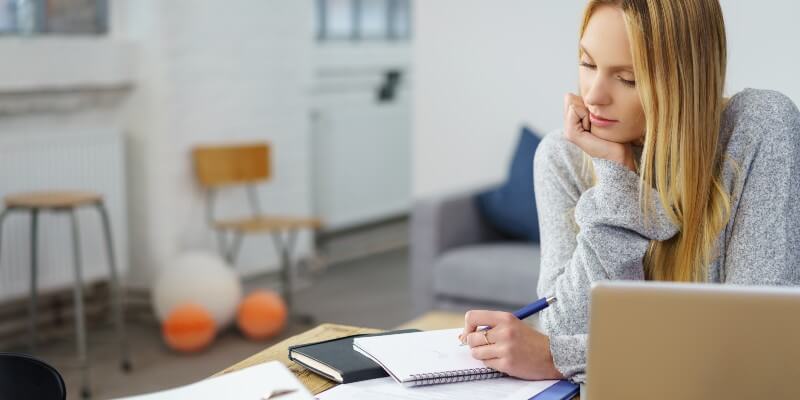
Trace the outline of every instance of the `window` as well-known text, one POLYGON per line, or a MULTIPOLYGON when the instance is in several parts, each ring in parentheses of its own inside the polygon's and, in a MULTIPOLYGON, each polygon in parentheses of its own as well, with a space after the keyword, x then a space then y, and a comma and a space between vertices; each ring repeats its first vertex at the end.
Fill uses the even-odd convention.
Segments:
POLYGON ((108 0, 0 0, 0 33, 29 35, 36 34, 106 34, 108 25, 108 0))
POLYGON ((339 40, 408 40, 410 36, 410 0, 316 0, 317 9, 316 30, 318 40, 322 41, 339 40))

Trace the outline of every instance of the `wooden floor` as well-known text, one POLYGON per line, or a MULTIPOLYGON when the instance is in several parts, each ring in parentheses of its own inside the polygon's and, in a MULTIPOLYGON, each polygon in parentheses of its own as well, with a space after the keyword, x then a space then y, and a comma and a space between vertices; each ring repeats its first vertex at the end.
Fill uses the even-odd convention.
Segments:
MULTIPOLYGON (((183 355, 170 352, 161 341, 159 324, 152 318, 136 318, 128 327, 134 372, 125 375, 118 369, 117 350, 111 326, 100 326, 89 333, 89 349, 92 362, 91 376, 94 398, 101 399, 147 392, 183 385, 209 376, 288 337, 307 330, 319 323, 326 322, 386 329, 397 326, 414 318, 408 281, 408 253, 405 248, 331 266, 313 285, 297 292, 295 299, 297 309, 316 318, 315 325, 290 324, 280 337, 264 342, 250 342, 233 329, 222 331, 211 347, 199 354, 183 355)), ((55 366, 63 374, 69 390, 69 398, 78 398, 80 377, 75 355, 75 344, 71 336, 40 344, 37 355, 55 366)), ((263 280, 247 282, 246 289, 274 286, 274 282, 263 280)))

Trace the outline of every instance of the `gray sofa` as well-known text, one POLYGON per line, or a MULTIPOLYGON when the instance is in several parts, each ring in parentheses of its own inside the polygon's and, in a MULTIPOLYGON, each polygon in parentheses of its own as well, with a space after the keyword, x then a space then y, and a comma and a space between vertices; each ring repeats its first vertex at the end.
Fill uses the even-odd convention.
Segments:
POLYGON ((538 283, 540 251, 538 243, 510 241, 505 239, 483 221, 473 200, 475 195, 492 187, 483 187, 458 193, 416 200, 412 208, 410 235, 411 267, 411 285, 415 311, 418 315, 433 309, 460 311, 471 309, 490 309, 511 310, 531 302, 537 298, 536 287, 538 283))

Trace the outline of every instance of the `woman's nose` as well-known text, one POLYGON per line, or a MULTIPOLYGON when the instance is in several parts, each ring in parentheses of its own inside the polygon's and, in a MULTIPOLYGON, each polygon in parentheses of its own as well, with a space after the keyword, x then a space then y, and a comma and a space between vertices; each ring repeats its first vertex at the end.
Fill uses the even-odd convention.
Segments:
POLYGON ((596 77, 591 83, 588 88, 588 90, 584 96, 584 102, 588 104, 599 105, 606 105, 610 103, 611 98, 609 93, 607 89, 605 80, 600 77, 596 77))

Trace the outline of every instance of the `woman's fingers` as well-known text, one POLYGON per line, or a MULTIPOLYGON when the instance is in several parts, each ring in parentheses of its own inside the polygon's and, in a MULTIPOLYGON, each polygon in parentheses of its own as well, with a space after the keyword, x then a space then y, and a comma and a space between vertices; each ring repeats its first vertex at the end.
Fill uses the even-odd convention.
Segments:
POLYGON ((591 121, 589 117, 589 114, 588 109, 584 109, 584 113, 582 117, 581 118, 583 130, 587 132, 591 130, 591 121))
POLYGON ((569 106, 572 111, 574 116, 573 120, 575 123, 579 123, 580 126, 583 130, 588 131, 590 127, 589 120, 589 115, 588 110, 583 105, 579 104, 574 104, 574 103, 569 106))
POLYGON ((500 346, 496 345, 488 345, 484 346, 471 347, 471 354, 474 359, 479 360, 486 360, 493 359, 497 358, 501 356, 500 346))
POLYGON ((583 107, 585 108, 584 102, 583 101, 581 97, 572 93, 567 93, 564 98, 564 110, 566 111, 569 106, 572 105, 583 107))
POLYGON ((590 122, 588 116, 589 114, 588 109, 585 105, 582 98, 579 96, 569 93, 565 97, 565 115, 569 108, 569 107, 573 107, 576 111, 577 119, 587 131, 590 126, 590 122))
POLYGON ((568 94, 569 104, 567 105, 565 129, 564 134, 565 138, 571 142, 577 145, 587 153, 593 156, 603 155, 608 152, 608 146, 605 141, 597 137, 590 132, 590 122, 588 109, 584 106, 581 98, 572 94, 568 94))
POLYGON ((565 134, 569 137, 585 131, 590 131, 591 126, 588 109, 585 106, 582 99, 575 95, 568 93, 565 97, 565 134))
POLYGON ((507 322, 514 318, 513 314, 497 311, 475 310, 470 310, 465 315, 465 327, 460 338, 462 342, 466 342, 465 340, 468 335, 474 333, 480 326, 487 326, 494 327, 507 322))
POLYGON ((484 346, 495 343, 495 340, 490 338, 492 333, 492 329, 487 330, 479 330, 468 334, 464 337, 466 338, 464 342, 467 343, 471 347, 484 346))

